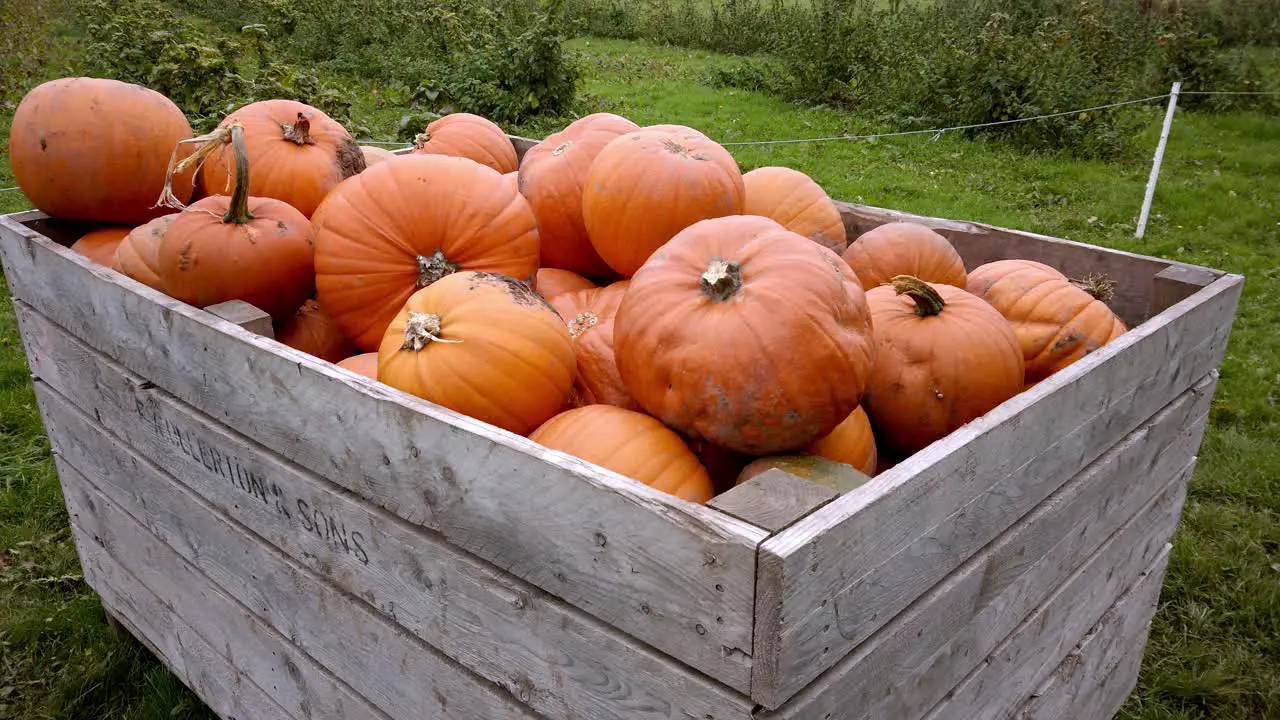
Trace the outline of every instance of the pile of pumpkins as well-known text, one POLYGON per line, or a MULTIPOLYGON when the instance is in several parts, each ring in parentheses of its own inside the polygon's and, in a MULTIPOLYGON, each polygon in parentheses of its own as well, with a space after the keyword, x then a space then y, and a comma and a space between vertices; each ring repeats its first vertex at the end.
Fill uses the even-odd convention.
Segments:
POLYGON ((213 133, 195 138, 180 109, 155 91, 111 80, 67 77, 34 88, 17 109, 10 137, 11 163, 20 187, 33 204, 54 217, 109 226, 81 237, 73 250, 197 308, 239 298, 271 314, 279 341, 352 371, 697 503, 769 467, 807 457, 873 476, 1126 332, 1106 303, 1106 283, 1074 281, 1044 264, 1013 258, 969 270, 946 238, 920 224, 890 222, 849 241, 839 210, 817 183, 796 170, 767 166, 744 174, 726 149, 696 129, 677 125, 641 126, 606 112, 582 117, 528 150, 521 161, 505 132, 485 118, 459 112, 434 121, 403 156, 359 146, 343 127, 314 107, 288 100, 257 101, 231 112, 213 133))

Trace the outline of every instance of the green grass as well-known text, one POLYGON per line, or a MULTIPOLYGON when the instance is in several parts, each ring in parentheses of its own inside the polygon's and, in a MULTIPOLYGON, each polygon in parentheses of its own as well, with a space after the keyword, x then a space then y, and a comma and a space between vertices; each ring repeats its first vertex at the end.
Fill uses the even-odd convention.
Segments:
MULTIPOLYGON (((1280 397, 1280 242, 1280 120, 1261 116, 1180 114, 1174 127, 1147 240, 1131 237, 1163 108, 1143 110, 1148 128, 1131 157, 1109 163, 1020 154, 997 142, 956 137, 731 148, 744 168, 781 164, 804 170, 836 197, 930 215, 989 222, 1218 268, 1247 275, 1244 295, 1212 411, 1212 419, 1174 551, 1138 690, 1122 712, 1123 718, 1230 720, 1280 716, 1280 397)), ((206 717, 196 701, 153 658, 109 634, 94 595, 78 579, 79 569, 8 299, 0 284, 0 616, 0 718, 133 718, 206 717)), ((756 93, 715 89, 704 81, 711 69, 732 60, 707 53, 583 38, 571 44, 585 62, 585 110, 608 109, 644 123, 673 122, 691 125, 724 142, 837 135, 877 129, 846 113, 796 106, 756 93)), ((75 63, 75 42, 58 34, 56 22, 37 29, 53 35, 47 62, 25 68, 27 88, 75 63)), ((402 110, 365 93, 354 99, 357 120, 390 139, 402 110)), ((5 138, 15 97, 0 97, 0 142, 5 138)), ((0 193, 0 213, 27 207, 19 193, 0 193)), ((549 130, 545 121, 509 129, 534 136, 549 130)), ((14 185, 7 163, 0 158, 0 188, 14 185)))

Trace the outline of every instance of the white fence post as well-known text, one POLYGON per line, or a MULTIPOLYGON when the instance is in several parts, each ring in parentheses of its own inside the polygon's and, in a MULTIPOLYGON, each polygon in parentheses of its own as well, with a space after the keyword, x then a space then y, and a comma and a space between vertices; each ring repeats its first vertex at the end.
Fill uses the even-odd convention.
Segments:
POLYGON ((1161 134, 1155 154, 1136 231, 1136 237, 1140 239, 1144 237, 1156 186, 1166 146, 1175 112, 1181 85, 1181 81, 1177 81, 1172 84, 1169 103, 1161 134))

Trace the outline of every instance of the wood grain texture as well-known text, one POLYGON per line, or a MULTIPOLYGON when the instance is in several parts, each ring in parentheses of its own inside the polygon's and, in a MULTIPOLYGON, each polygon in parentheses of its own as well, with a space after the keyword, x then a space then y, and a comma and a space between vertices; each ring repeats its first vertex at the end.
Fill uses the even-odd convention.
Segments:
POLYGON ((873 479, 870 483, 830 503, 764 543, 760 554, 752 697, 767 707, 777 708, 1108 449, 1219 365, 1226 346, 1243 279, 1228 275, 1160 315, 873 479))
POLYGON ((218 514, 198 497, 171 480, 155 466, 103 432, 75 433, 94 422, 39 380, 35 386, 55 453, 84 477, 109 503, 99 502, 92 510, 101 515, 100 526, 115 534, 117 546, 140 546, 148 543, 148 534, 201 571, 213 584, 240 603, 368 701, 393 718, 445 717, 481 720, 534 717, 533 713, 509 694, 480 679, 445 656, 265 544, 244 527, 218 514))
MULTIPOLYGON (((448 545, 435 536, 359 499, 270 452, 253 441, 229 432, 80 342, 19 303, 25 342, 34 352, 33 373, 95 421, 91 427, 75 416, 60 417, 58 427, 74 435, 92 434, 105 428, 143 458, 165 458, 164 471, 216 509, 347 593, 352 603, 363 603, 544 714, 554 717, 643 718, 749 716, 753 704, 745 697, 710 681, 540 590, 448 545)), ((131 469, 128 457, 113 460, 121 473, 131 469)))
POLYGON ((206 312, 236 325, 249 332, 268 338, 274 338, 274 331, 271 316, 265 312, 246 302, 239 300, 231 300, 203 308, 206 312))
POLYGON ((771 532, 777 532, 840 495, 835 490, 802 479, 778 469, 772 469, 713 498, 707 505, 729 515, 771 532))
POLYGON ((1173 482, 1184 482, 1205 427, 1213 380, 1211 376, 1111 449, 987 547, 973 557, 776 712, 762 714, 762 720, 789 720, 839 714, 842 720, 873 720, 879 718, 916 718, 941 699, 1053 592, 1071 577, 1118 528, 1173 482))
POLYGON ((1148 316, 1154 316, 1190 296, 1217 279, 1218 275, 1215 271, 1202 268, 1173 265, 1157 273, 1153 279, 1148 312, 1148 316))
POLYGON ((0 248, 14 295, 91 346, 219 422, 403 518, 441 533, 449 543, 466 550, 743 693, 749 689, 753 625, 756 549, 765 532, 707 507, 687 502, 627 478, 418 399, 243 330, 88 261, 22 227, 0 218, 0 248))

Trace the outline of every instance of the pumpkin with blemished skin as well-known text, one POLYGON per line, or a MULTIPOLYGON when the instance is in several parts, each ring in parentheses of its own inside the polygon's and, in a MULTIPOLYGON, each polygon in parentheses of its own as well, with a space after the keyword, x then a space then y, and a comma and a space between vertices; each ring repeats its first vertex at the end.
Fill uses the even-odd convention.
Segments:
POLYGON ((277 334, 276 338, 279 342, 327 361, 336 363, 352 355, 355 350, 354 343, 339 329, 317 301, 309 298, 284 325, 277 334))
POLYGON ((565 321, 572 339, 577 361, 577 375, 569 403, 574 407, 603 404, 632 409, 639 409, 630 396, 618 373, 614 350, 614 318, 618 307, 629 285, 629 281, 620 281, 605 287, 566 292, 554 296, 548 300, 565 321))
POLYGON ((806 453, 823 457, 833 461, 850 465, 868 476, 875 476, 878 457, 872 426, 864 407, 860 406, 829 434, 803 448, 806 453))
POLYGON ((616 137, 640 129, 634 122, 610 113, 595 113, 576 120, 560 132, 550 135, 526 153, 519 169, 521 190, 528 198, 537 218, 541 247, 541 263, 543 267, 563 269, 594 277, 611 275, 611 270, 594 248, 588 235, 583 216, 583 193, 589 168, 602 149, 616 137))
POLYGON ((538 267, 538 241, 534 218, 527 201, 494 170, 464 158, 427 154, 404 156, 372 167, 333 190, 316 214, 315 266, 318 299, 340 328, 364 350, 377 349, 388 325, 414 292, 453 272, 468 270, 493 272, 532 282, 538 267))
POLYGON ((112 266, 117 248, 133 229, 126 227, 108 227, 92 231, 82 236, 69 248, 100 265, 108 267, 112 266))
POLYGON ((696 503, 704 503, 712 498, 712 483, 706 470, 679 435, 655 419, 645 414, 608 405, 587 405, 558 414, 539 427, 528 437, 535 442, 600 466, 659 490, 696 503))
POLYGON ((549 300, 557 295, 565 293, 596 288, 597 286, 590 280, 570 271, 552 268, 540 268, 537 272, 534 286, 537 291, 549 300))
POLYGON ((415 137, 413 154, 432 154, 467 158, 491 168, 502 174, 518 170, 518 159, 514 146, 503 130, 493 122, 481 116, 468 113, 452 113, 429 123, 424 132, 415 137))
MULTIPOLYGON (((244 127, 246 147, 250 166, 250 195, 261 198, 273 198, 291 206, 307 217, 311 217, 325 196, 342 181, 366 169, 365 155, 345 128, 318 109, 297 101, 276 99, 254 102, 237 109, 219 124, 220 130, 238 122, 244 127)), ((207 196, 230 194, 235 172, 234 152, 223 146, 205 159, 201 167, 200 180, 203 191, 207 196)))
POLYGON ((984 414, 1023 390, 1024 363, 1021 349, 1009 323, 983 299, 950 285, 926 283, 908 275, 866 292, 874 326, 875 360, 863 406, 871 421, 877 442, 885 445, 896 455, 910 455, 984 414))
MULTIPOLYGON (((72 77, 48 81, 30 90, 19 103, 9 129, 9 162, 18 187, 34 207, 56 218, 97 223, 136 226, 172 211, 155 205, 165 185, 166 172, 176 145, 178 160, 186 157, 192 150, 178 142, 192 138, 191 127, 181 110, 171 100, 148 88, 111 79, 72 77)), ((172 194, 181 201, 189 200, 193 189, 193 170, 189 168, 173 177, 172 194)))
POLYGON ((764 216, 775 220, 791 231, 804 236, 837 253, 843 252, 846 247, 846 230, 839 211, 821 186, 803 173, 786 167, 761 167, 744 174, 745 200, 743 214, 764 216))
POLYGON ((592 245, 601 258, 623 278, 633 275, 658 248, 686 228, 701 220, 741 214, 744 200, 743 180, 735 160, 725 149, 694 129, 668 125, 646 128, 613 138, 599 153, 588 169, 582 201, 583 220, 592 245))
POLYGON ((576 372, 575 356, 567 327, 555 310, 526 284, 503 275, 465 271, 451 274, 412 295, 387 329, 378 351, 377 378, 383 383, 490 424, 521 435, 529 433, 565 407, 576 372))
POLYGON ((368 146, 360 146, 360 149, 365 159, 366 167, 397 157, 394 153, 389 150, 380 147, 368 146))
POLYGON ((132 230, 118 245, 111 268, 151 288, 162 291, 159 273, 159 259, 158 254, 161 242, 170 224, 178 217, 178 213, 170 213, 143 224, 132 230))
POLYGON ((843 253, 843 257, 861 281, 864 289, 868 290, 889 282, 897 275, 909 275, 931 283, 940 283, 962 288, 966 286, 967 275, 963 261, 955 249, 943 236, 920 224, 908 222, 892 222, 880 226, 864 233, 854 240, 843 253))
POLYGON ((349 357, 336 363, 339 366, 365 376, 371 379, 377 380, 377 374, 378 352, 368 352, 349 357))
POLYGON ((615 317, 615 351, 620 375, 634 400, 653 416, 690 437, 703 439, 737 452, 760 455, 794 450, 828 434, 858 406, 870 372, 872 349, 870 317, 863 292, 855 277, 838 255, 764 217, 734 216, 702 221, 687 228, 658 250, 633 278, 615 317))
POLYGON ((968 291, 985 300, 1009 321, 1023 351, 1027 385, 1034 384, 1065 368, 1127 332, 1127 327, 1104 302, 1057 271, 1040 264, 1021 260, 1003 260, 976 267, 968 277, 968 291))

